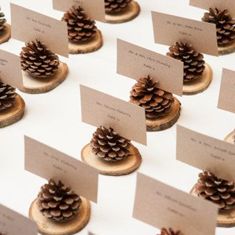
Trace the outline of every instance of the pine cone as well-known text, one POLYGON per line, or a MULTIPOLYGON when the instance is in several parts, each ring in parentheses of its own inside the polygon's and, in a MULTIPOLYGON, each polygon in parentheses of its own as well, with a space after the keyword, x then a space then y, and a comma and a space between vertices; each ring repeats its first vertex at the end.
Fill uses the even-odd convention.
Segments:
POLYGON ((108 14, 113 14, 118 13, 126 9, 132 0, 105 0, 105 12, 108 14))
POLYGON ((163 90, 158 87, 158 83, 153 81, 153 80, 149 75, 148 77, 144 77, 139 79, 138 81, 132 88, 130 99, 130 102, 145 108, 146 118, 149 119, 156 119, 163 116, 167 115, 170 111, 172 105, 174 101, 173 95, 170 93, 163 90))
POLYGON ((205 13, 202 19, 203 21, 216 24, 217 34, 217 40, 218 46, 222 46, 220 47, 226 46, 234 42, 235 40, 235 20, 232 18, 227 9, 225 10, 220 10, 216 8, 214 9, 210 8, 209 11, 210 12, 205 13))
POLYGON ((10 108, 14 105, 15 101, 16 94, 15 92, 15 88, 11 87, 11 86, 4 83, 0 82, 0 112, 2 112, 10 108))
POLYGON ((176 42, 175 45, 171 46, 167 55, 175 59, 177 59, 183 62, 184 64, 184 82, 189 82, 198 78, 202 75, 205 68, 204 63, 205 65, 205 61, 202 59, 204 58, 202 54, 195 51, 191 44, 180 42, 176 42))
POLYGON ((95 21, 90 19, 86 14, 84 10, 79 6, 77 7, 73 6, 69 11, 65 13, 62 19, 64 21, 67 23, 68 31, 68 37, 71 42, 76 43, 86 42, 92 39, 95 35, 97 31, 97 28, 95 24, 95 21))
POLYGON ((52 52, 41 42, 37 40, 36 41, 32 41, 26 44, 26 47, 23 47, 21 53, 20 52, 21 65, 22 69, 27 72, 33 77, 35 78, 42 79, 47 78, 52 76, 57 72, 59 65, 59 59, 57 55, 52 52))
POLYGON ((2 34, 3 33, 5 29, 5 25, 6 21, 5 16, 3 12, 0 12, 0 34, 2 34))
POLYGON ((182 235, 180 231, 175 231, 171 228, 167 229, 166 228, 162 228, 161 231, 162 232, 158 235, 182 235))
POLYGON ((199 196, 212 202, 217 204, 219 206, 220 210, 226 210, 230 209, 235 208, 235 182, 231 181, 224 180, 216 177, 215 175, 210 172, 206 171, 203 171, 205 172, 199 174, 199 179, 196 188, 198 195, 199 196))
POLYGON ((122 160, 126 158, 130 155, 129 149, 130 143, 130 141, 124 138, 119 135, 111 128, 108 129, 103 126, 99 127, 101 128, 97 128, 96 132, 93 135, 91 142, 92 151, 100 158, 106 161, 110 161, 114 162, 122 160))
POLYGON ((80 197, 76 194, 68 187, 64 186, 64 185, 60 180, 57 184, 54 180, 49 180, 48 184, 46 184, 42 186, 41 191, 38 196, 38 205, 40 210, 45 217, 56 222, 66 222, 72 219, 77 215, 82 202, 80 197))

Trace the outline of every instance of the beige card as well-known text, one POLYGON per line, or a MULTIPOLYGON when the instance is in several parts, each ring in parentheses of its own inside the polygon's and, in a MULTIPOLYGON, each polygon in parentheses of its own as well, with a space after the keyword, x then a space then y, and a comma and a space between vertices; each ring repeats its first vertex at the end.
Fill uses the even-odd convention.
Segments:
POLYGON ((170 227, 181 231, 185 234, 196 235, 215 235, 217 212, 218 211, 217 206, 207 201, 190 195, 142 174, 138 172, 137 177, 137 181, 135 201, 133 215, 133 217, 144 222, 160 229, 163 227, 170 227))
POLYGON ((176 154, 177 160, 181 161, 185 163, 198 168, 202 170, 209 170, 215 174, 219 177, 230 180, 235 180, 235 145, 204 135, 181 126, 177 126, 177 141, 176 154))
POLYGON ((95 126, 98 127, 100 126, 111 127, 122 136, 128 139, 133 140, 142 144, 146 145, 147 142, 146 137, 146 125, 145 112, 144 108, 138 106, 98 91, 87 87, 80 84, 81 101, 81 105, 82 121, 95 126))
POLYGON ((184 192, 162 183, 154 179, 140 173, 137 173, 137 182, 133 217, 160 229, 163 227, 170 227, 181 231, 185 234, 196 235, 215 235, 216 221, 218 208, 210 202, 190 195, 184 192))
POLYGON ((59 151, 26 136, 25 137, 25 170, 44 178, 48 180, 52 178, 56 180, 61 180, 65 185, 69 186, 78 194, 92 201, 97 202, 98 187, 98 171, 93 168, 88 166, 80 161, 69 156, 59 151))
POLYGON ((221 82, 220 92, 218 104, 218 108, 235 113, 235 71, 230 70, 226 69, 223 69, 222 81, 221 82))
POLYGON ((215 8, 215 7, 221 10, 228 9, 230 13, 234 18, 235 14, 235 1, 233 0, 190 0, 190 5, 201 8, 208 10, 210 8, 215 8))
POLYGON ((19 89, 23 87, 23 81, 20 63, 20 60, 18 56, 9 52, 2 50, 0 50, 0 81, 1 81, 14 87, 19 89))
POLYGON ((95 20, 99 20, 100 21, 105 22, 105 9, 104 0, 62 0, 53 0, 53 7, 54 9, 66 12, 69 9, 74 5, 80 5, 85 11, 89 17, 95 20))
POLYGON ((153 27, 154 33, 155 42, 164 44, 168 45, 172 45, 178 41, 186 41, 192 44, 195 49, 199 52, 214 55, 218 55, 218 50, 216 32, 216 28, 215 24, 207 23, 176 16, 166 14, 157 12, 152 12, 153 27))
POLYGON ((158 81, 161 88, 167 91, 169 91, 178 95, 182 95, 183 85, 183 63, 170 57, 162 55, 157 53, 135 45, 119 39, 117 41, 117 73, 132 78, 136 80, 144 76, 150 75, 154 79, 158 81))
POLYGON ((66 23, 47 16, 28 9, 11 3, 11 16, 12 36, 13 38, 26 42, 37 39, 40 40, 47 45, 49 49, 56 53, 66 57, 68 57, 68 46, 67 27, 66 23))
POLYGON ((20 214, 0 204, 0 233, 4 235, 37 235, 37 227, 36 223, 20 214))

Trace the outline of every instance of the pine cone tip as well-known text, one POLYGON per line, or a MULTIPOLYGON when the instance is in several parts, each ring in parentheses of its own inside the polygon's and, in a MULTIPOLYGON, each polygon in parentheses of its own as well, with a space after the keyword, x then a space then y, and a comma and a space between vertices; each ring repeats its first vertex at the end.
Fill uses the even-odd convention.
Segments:
POLYGON ((158 235, 184 235, 180 232, 182 231, 177 230, 179 231, 175 231, 171 228, 162 228, 161 231, 162 232, 158 235))

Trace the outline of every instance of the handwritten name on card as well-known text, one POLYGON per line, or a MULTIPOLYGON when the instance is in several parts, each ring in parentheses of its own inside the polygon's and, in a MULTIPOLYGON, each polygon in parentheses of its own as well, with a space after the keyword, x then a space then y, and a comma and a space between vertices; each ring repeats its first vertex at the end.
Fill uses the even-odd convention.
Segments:
POLYGON ((89 124, 93 125, 97 127, 101 126, 110 127, 112 128, 122 136, 128 139, 133 140, 145 145, 147 141, 146 138, 145 110, 138 106, 119 99, 109 95, 87 87, 82 85, 80 87, 81 99, 81 103, 82 121, 89 124))
POLYGON ((90 167, 76 159, 72 158, 65 154, 59 151, 37 141, 29 137, 25 136, 25 169, 30 172, 34 174, 44 178, 48 180, 52 178, 56 180, 61 180, 66 185, 70 186, 75 192, 84 197, 97 203, 98 183, 98 172, 94 168, 90 167))
POLYGON ((119 39, 117 41, 117 73, 137 80, 142 77, 150 75, 154 79, 159 82, 159 86, 163 89, 169 91, 178 95, 182 95, 183 87, 183 63, 179 61, 146 49, 124 41, 119 39))
POLYGON ((198 168, 202 170, 209 170, 215 174, 219 177, 230 180, 235 180, 235 145, 204 135, 181 126, 177 126, 177 143, 176 154, 177 160, 181 161, 185 163, 198 168))
POLYGON ((218 104, 218 108, 235 113, 235 71, 230 70, 226 69, 223 69, 222 79, 221 84, 219 98, 218 104))
POLYGON ((214 55, 218 55, 218 50, 216 32, 216 28, 215 24, 207 23, 198 21, 176 16, 166 14, 157 12, 152 12, 152 17, 154 34, 155 42, 164 44, 168 45, 172 45, 178 41, 185 41, 192 44, 195 49, 199 52, 214 55), (210 43, 204 43, 208 41, 210 43))
POLYGON ((217 206, 207 201, 190 195, 147 176, 139 173, 137 175, 137 182, 135 199, 133 217, 146 223, 159 228, 166 227, 170 227, 181 231, 185 234, 196 235, 214 235, 215 233, 217 213, 217 206))
POLYGON ((68 46, 67 27, 66 23, 47 16, 28 9, 11 3, 11 15, 12 33, 12 37, 16 39, 21 41, 28 42, 37 39, 42 41, 50 50, 63 56, 68 57, 68 46))
POLYGON ((53 7, 54 9, 66 12, 67 11, 73 6, 77 6, 79 5, 84 9, 86 13, 91 19, 98 20, 104 22, 105 22, 105 5, 104 0, 62 0, 53 0, 53 7))
POLYGON ((19 89, 23 88, 23 81, 20 63, 20 60, 18 56, 9 52, 2 50, 0 50, 0 81, 1 81, 14 87, 19 89))
POLYGON ((0 232, 4 235, 17 235, 21 234, 28 235, 37 235, 37 226, 34 222, 20 214, 0 204, 0 232))

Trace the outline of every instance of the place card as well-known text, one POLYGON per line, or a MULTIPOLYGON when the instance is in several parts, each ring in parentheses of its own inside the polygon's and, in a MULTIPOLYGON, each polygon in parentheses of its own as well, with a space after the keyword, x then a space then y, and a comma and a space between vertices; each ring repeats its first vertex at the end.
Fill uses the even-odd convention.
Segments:
POLYGON ((183 91, 183 76, 184 70, 183 63, 170 57, 162 55, 157 53, 119 39, 117 41, 117 73, 137 80, 142 77, 150 75, 153 79, 159 82, 159 87, 164 90, 174 93, 178 95, 182 95, 183 91))
POLYGON ((91 19, 98 20, 104 22, 105 22, 105 5, 104 0, 62 0, 53 0, 53 8, 57 10, 66 12, 67 11, 73 6, 77 6, 79 5, 84 9, 87 14, 91 19))
POLYGON ((133 216, 135 218, 160 229, 164 227, 182 231, 183 234, 198 235, 215 235, 216 223, 217 214, 218 210, 217 206, 205 200, 193 196, 158 181, 145 175, 138 173, 137 176, 137 182, 133 216))
POLYGON ((60 180, 66 185, 72 188, 73 191, 82 196, 94 202, 97 202, 98 186, 98 171, 76 159, 73 158, 59 151, 37 141, 29 137, 25 136, 25 170, 48 180, 52 178, 52 179, 56 180, 60 180))
POLYGON ((11 20, 12 34, 12 38, 25 42, 27 42, 38 39, 44 43, 49 49, 55 53, 59 54, 62 56, 68 57, 68 46, 67 27, 66 23, 47 16, 28 9, 11 3, 11 20))
POLYGON ((219 99, 218 104, 218 108, 235 113, 235 71, 230 70, 226 69, 223 69, 222 79, 220 89, 219 99))
POLYGON ((9 52, 5 51, 0 49, 0 81, 12 86, 12 87, 20 89, 23 88, 23 81, 20 63, 20 60, 18 56, 9 52))
POLYGON ((37 226, 33 221, 14 211, 0 204, 0 233, 4 235, 20 235, 18 234, 27 235, 37 235, 37 226))
POLYGON ((146 137, 146 125, 145 112, 144 108, 138 106, 98 91, 87 87, 80 84, 81 101, 81 105, 82 121, 89 124, 93 125, 97 127, 104 126, 107 128, 111 127, 122 136, 128 139, 133 140, 142 144, 146 145, 147 142, 146 137))
POLYGON ((225 9, 229 10, 229 12, 234 18, 235 14, 235 1, 233 0, 222 0, 224 1, 218 0, 190 0, 190 5, 204 9, 209 10, 209 8, 217 8, 221 10, 225 10, 225 9))
POLYGON ((206 170, 210 171, 215 174, 215 175, 224 179, 231 180, 235 180, 235 145, 224 141, 219 140, 215 138, 204 135, 181 126, 177 126, 177 139, 176 156, 178 160, 202 170, 206 170))
POLYGON ((189 19, 181 17, 166 14, 157 12, 152 12, 152 17, 154 34, 155 42, 163 44, 170 45, 170 46, 174 44, 178 41, 185 41, 192 44, 195 49, 200 52, 212 55, 218 55, 218 50, 216 32, 216 28, 215 24, 208 23, 189 19))

